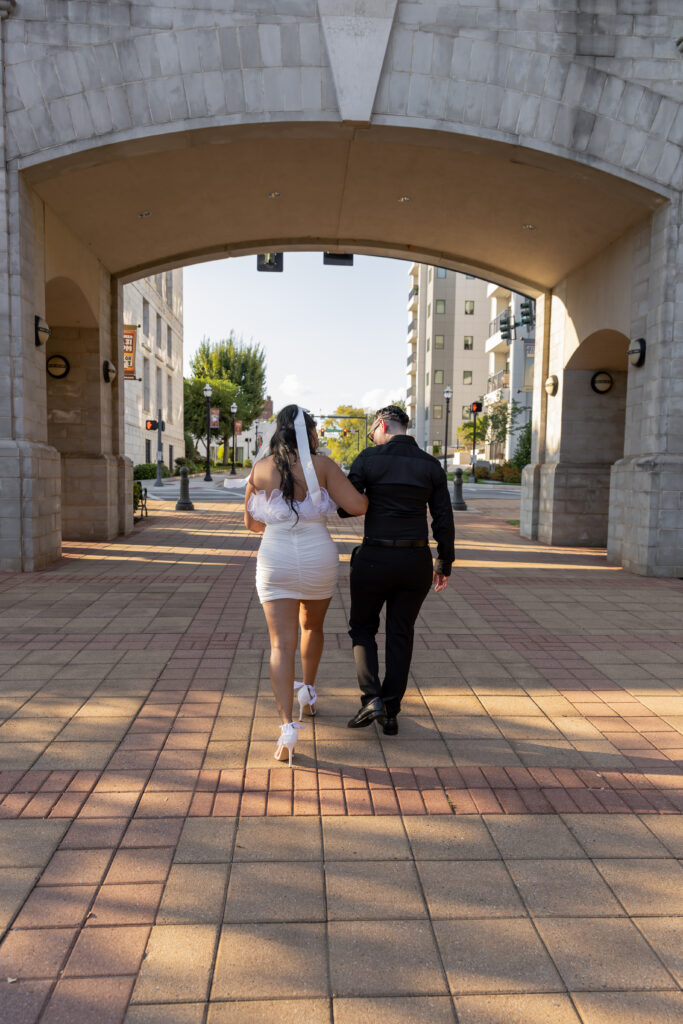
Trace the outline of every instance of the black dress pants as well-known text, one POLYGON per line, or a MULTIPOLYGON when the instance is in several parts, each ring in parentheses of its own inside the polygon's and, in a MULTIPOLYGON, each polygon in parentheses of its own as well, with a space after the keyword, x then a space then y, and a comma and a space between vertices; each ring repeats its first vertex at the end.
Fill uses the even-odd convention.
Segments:
POLYGON ((350 582, 351 602, 349 634, 351 638, 363 705, 377 697, 382 697, 388 715, 398 715, 407 684, 413 648, 414 624, 432 583, 433 565, 429 548, 396 548, 362 545, 352 554, 350 582), (386 602, 386 669, 384 681, 380 682, 376 636, 380 622, 380 612, 386 602))

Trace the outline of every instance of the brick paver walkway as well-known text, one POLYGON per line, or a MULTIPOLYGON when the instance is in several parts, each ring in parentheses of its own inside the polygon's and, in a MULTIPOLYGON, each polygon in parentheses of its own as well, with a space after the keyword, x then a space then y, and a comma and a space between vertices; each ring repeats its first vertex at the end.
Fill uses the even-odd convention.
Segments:
MULTIPOLYGON (((515 504, 483 496, 457 517, 458 560, 451 587, 425 603, 399 737, 344 727, 358 700, 346 627, 348 600, 345 573, 328 617, 318 716, 301 735, 294 772, 271 760, 277 723, 268 682, 267 635, 253 586, 256 539, 242 531, 239 512, 222 503, 184 516, 162 504, 130 538, 104 545, 66 544, 63 561, 48 573, 0 577, 0 926, 0 1023, 233 1024, 421 1024, 672 1024, 683 1018, 683 826, 683 582, 642 579, 606 565, 602 551, 546 548, 522 540, 506 520, 520 517, 515 504)), ((358 538, 358 523, 334 525, 344 564, 358 538)))

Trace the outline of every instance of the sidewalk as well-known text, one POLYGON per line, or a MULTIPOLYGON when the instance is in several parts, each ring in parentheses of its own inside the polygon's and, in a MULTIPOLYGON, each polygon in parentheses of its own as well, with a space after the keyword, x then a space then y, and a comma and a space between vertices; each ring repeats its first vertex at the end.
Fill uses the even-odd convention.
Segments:
POLYGON ((478 495, 469 512, 456 514, 457 560, 450 588, 428 598, 420 618, 411 681, 397 738, 344 725, 359 703, 347 629, 347 565, 360 525, 347 520, 333 526, 344 566, 327 621, 327 644, 319 681, 319 715, 301 735, 293 771, 271 759, 278 725, 268 683, 268 637, 253 585, 257 539, 241 528, 241 508, 217 502, 202 513, 175 513, 174 502, 155 502, 134 535, 109 544, 66 543, 61 563, 42 574, 0 577, 0 926, 0 1024, 204 1024, 677 1024, 683 1017, 683 824, 683 582, 639 578, 607 565, 601 550, 551 549, 523 540, 506 520, 519 519, 518 503, 478 495))

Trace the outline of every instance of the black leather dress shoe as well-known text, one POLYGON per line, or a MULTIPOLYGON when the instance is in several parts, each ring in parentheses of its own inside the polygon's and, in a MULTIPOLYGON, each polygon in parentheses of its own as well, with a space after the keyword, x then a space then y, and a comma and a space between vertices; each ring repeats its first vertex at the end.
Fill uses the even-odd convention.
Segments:
POLYGON ((384 706, 382 701, 379 697, 372 700, 362 707, 359 710, 353 718, 348 721, 347 726, 350 728, 359 728, 368 726, 374 721, 379 718, 383 718, 385 714, 384 706))
POLYGON ((382 723, 383 727, 383 731, 385 735, 397 735, 399 730, 397 716, 393 715, 387 715, 382 723))

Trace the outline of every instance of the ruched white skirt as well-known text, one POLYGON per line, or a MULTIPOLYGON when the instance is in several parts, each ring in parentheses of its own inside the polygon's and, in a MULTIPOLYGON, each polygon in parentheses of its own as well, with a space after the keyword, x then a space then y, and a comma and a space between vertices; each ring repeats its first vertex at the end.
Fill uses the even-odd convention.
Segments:
POLYGON ((268 524, 262 538, 257 558, 256 579, 257 592, 261 603, 278 599, 323 600, 332 597, 337 583, 338 567, 338 555, 336 547, 323 521, 306 521, 301 518, 297 524, 286 523, 268 524))

